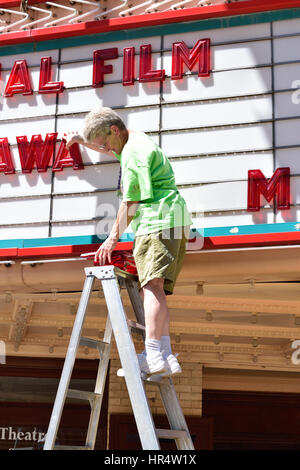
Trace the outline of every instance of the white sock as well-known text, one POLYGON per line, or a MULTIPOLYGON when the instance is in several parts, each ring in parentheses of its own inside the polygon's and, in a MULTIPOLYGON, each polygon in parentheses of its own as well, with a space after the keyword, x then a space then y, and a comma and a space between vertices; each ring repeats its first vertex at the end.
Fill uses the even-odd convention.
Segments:
POLYGON ((161 348, 161 344, 160 340, 146 338, 145 343, 145 349, 147 357, 150 359, 156 360, 157 358, 161 356, 161 351, 160 353, 161 348))
POLYGON ((172 354, 170 338, 170 336, 161 336, 161 350, 163 353, 163 357, 165 358, 172 354))

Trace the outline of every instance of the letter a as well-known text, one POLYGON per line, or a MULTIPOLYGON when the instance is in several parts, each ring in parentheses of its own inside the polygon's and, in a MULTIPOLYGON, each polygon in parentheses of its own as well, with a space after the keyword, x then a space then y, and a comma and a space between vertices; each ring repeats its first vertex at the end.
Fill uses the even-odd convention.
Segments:
POLYGON ((84 169, 84 165, 82 159, 81 153, 79 147, 77 143, 73 144, 68 150, 66 146, 66 140, 63 138, 56 158, 52 170, 55 172, 63 171, 63 167, 73 167, 74 170, 79 170, 84 169))
POLYGON ((21 93, 24 95, 33 95, 33 90, 30 81, 27 63, 26 60, 22 59, 15 62, 7 83, 4 94, 4 97, 10 97, 16 94, 21 93))
POLYGON ((4 174, 13 174, 15 173, 15 169, 13 165, 10 149, 9 143, 7 138, 0 138, 0 172, 4 172, 4 174))

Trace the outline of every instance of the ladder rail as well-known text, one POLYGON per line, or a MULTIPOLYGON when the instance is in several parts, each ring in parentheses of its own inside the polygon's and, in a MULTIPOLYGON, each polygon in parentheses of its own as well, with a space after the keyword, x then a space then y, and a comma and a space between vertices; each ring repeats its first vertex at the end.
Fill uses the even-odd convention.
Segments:
MULTIPOLYGON (((158 386, 165 411, 172 431, 184 431, 181 437, 175 439, 176 443, 178 449, 187 450, 194 450, 193 444, 186 421, 181 408, 173 382, 171 378, 167 378, 166 380, 162 380, 158 382, 158 386)), ((137 319, 140 324, 145 325, 145 317, 143 304, 138 289, 138 283, 130 277, 131 278, 125 279, 125 284, 137 319)), ((142 336, 145 338, 145 331, 142 336)))
POLYGON ((157 384, 160 392, 161 397, 171 429, 185 431, 186 437, 176 439, 178 449, 183 450, 194 450, 194 446, 191 438, 187 424, 178 399, 177 394, 172 380, 169 376, 169 378, 157 384))
POLYGON ((111 322, 109 316, 107 318, 105 330, 103 340, 106 344, 105 348, 102 351, 102 355, 100 359, 95 386, 94 392, 99 395, 93 405, 91 411, 87 434, 86 439, 86 446, 90 448, 94 448, 97 435, 98 427, 104 393, 105 386, 107 374, 109 363, 111 346, 112 334, 112 327, 111 322))
POLYGON ((143 449, 154 450, 159 450, 160 446, 158 438, 156 434, 153 420, 141 375, 133 341, 129 330, 125 313, 116 277, 112 277, 114 278, 102 280, 102 287, 106 301, 116 343, 123 369, 128 392, 131 401, 136 423, 143 449))
MULTIPOLYGON (((131 279, 125 279, 125 283, 128 294, 129 297, 132 304, 135 315, 137 320, 141 325, 145 326, 145 317, 142 299, 141 299, 138 288, 138 283, 135 281, 131 279)), ((145 339, 145 333, 146 332, 142 333, 143 338, 145 339)))
POLYGON ((76 357, 76 354, 79 344, 85 316, 94 280, 94 276, 87 276, 85 280, 83 289, 70 340, 60 380, 47 432, 44 446, 44 450, 52 450, 54 447, 60 421, 72 373, 76 357))

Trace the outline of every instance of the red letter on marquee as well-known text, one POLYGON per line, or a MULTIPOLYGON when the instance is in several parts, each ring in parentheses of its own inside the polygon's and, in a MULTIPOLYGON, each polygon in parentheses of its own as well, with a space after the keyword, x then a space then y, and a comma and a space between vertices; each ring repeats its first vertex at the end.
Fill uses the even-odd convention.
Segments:
POLYGON ((7 138, 0 138, 0 172, 4 172, 4 174, 14 174, 15 170, 13 166, 12 160, 9 143, 7 138))
POLYGON ((128 47, 123 49, 123 86, 133 85, 134 84, 135 62, 135 48, 133 47, 128 47))
POLYGON ((247 211, 260 211, 260 194, 262 194, 269 203, 276 194, 277 198, 277 209, 286 210, 290 208, 290 168, 286 167, 277 169, 271 179, 266 179, 260 170, 248 170, 248 204, 247 211))
POLYGON ((198 74, 199 77, 210 77, 210 39, 203 39, 197 41, 196 45, 195 45, 190 52, 184 41, 180 42, 173 43, 172 52, 172 74, 171 78, 174 80, 177 79, 181 79, 183 74, 183 64, 184 62, 190 71, 198 61, 198 65, 199 63, 198 74))
POLYGON ((54 153, 57 135, 57 133, 48 133, 46 136, 45 142, 43 142, 41 135, 33 135, 29 144, 27 140, 27 136, 20 136, 16 137, 19 153, 22 170, 22 173, 31 173, 35 163, 37 168, 38 172, 46 172, 49 165, 50 160, 54 153))
POLYGON ((82 159, 81 153, 79 147, 77 143, 73 144, 68 150, 66 146, 66 140, 63 138, 56 158, 53 167, 53 171, 56 172, 63 171, 63 167, 73 167, 74 170, 79 170, 84 169, 84 165, 82 159))
POLYGON ((51 82, 51 73, 52 59, 49 55, 48 57, 44 57, 41 59, 40 70, 39 89, 39 93, 59 93, 63 92, 64 82, 51 82))
POLYGON ((7 83, 4 94, 4 97, 10 97, 17 93, 21 93, 24 95, 32 95, 33 93, 32 87, 30 81, 28 69, 26 60, 21 60, 15 61, 15 62, 7 83))
POLYGON ((118 57, 118 48, 110 48, 108 49, 98 50, 94 51, 93 56, 93 83, 92 85, 94 88, 103 87, 104 81, 104 74, 111 74, 113 70, 112 64, 104 65, 104 61, 107 59, 114 59, 118 57))
POLYGON ((163 81, 165 78, 165 69, 159 70, 152 70, 152 58, 151 51, 152 49, 150 44, 148 45, 144 45, 140 46, 140 55, 139 78, 139 82, 144 82, 163 81))

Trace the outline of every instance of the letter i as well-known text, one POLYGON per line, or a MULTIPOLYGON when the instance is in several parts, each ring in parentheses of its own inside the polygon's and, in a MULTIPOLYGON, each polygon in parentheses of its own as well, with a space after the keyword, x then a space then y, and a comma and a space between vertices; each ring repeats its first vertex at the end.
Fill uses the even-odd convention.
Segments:
POLYGON ((128 47, 123 49, 123 86, 127 86, 132 85, 134 84, 135 64, 135 48, 133 47, 128 47))

